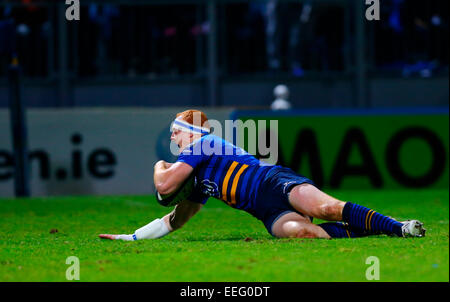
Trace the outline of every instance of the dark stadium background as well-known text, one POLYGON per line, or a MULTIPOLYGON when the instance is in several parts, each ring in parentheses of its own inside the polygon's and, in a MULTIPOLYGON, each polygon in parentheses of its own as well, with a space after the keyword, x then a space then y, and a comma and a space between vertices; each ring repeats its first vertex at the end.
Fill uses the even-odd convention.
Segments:
MULTIPOLYGON (((322 134, 319 144, 339 136, 330 146, 331 154, 320 148, 326 179, 333 170, 333 163, 326 163, 327 157, 338 158, 339 145, 352 126, 363 127, 366 115, 378 117, 373 127, 362 132, 383 178, 395 174, 384 155, 392 138, 407 127, 434 127, 433 139, 415 132, 403 139, 416 138, 416 145, 408 146, 403 165, 412 178, 409 187, 426 179, 427 185, 441 187, 448 181, 448 131, 444 130, 448 117, 448 34, 449 28, 448 1, 385 0, 380 2, 380 20, 367 20, 364 13, 369 6, 363 1, 342 0, 266 1, 135 0, 121 1, 81 0, 80 20, 66 21, 67 4, 63 1, 16 0, 0 2, 0 110, 1 117, 0 156, 0 191, 2 196, 13 196, 14 158, 20 165, 20 155, 28 152, 29 158, 22 155, 30 183, 30 194, 36 196, 86 194, 152 194, 151 167, 157 159, 174 160, 168 152, 168 126, 175 113, 190 108, 202 108, 210 117, 222 121, 229 118, 250 118, 269 111, 274 98, 273 88, 281 83, 289 87, 291 110, 273 112, 263 117, 279 119, 282 129, 291 117, 292 137, 285 137, 289 131, 280 134, 281 145, 288 140, 295 141, 299 131, 305 127, 322 134), (353 125, 334 133, 332 119, 322 123, 322 130, 306 122, 305 115, 360 116, 353 125), (17 82, 9 71, 13 56, 19 60, 17 82), (396 125, 383 122, 386 115, 401 116, 396 125), (16 115, 11 115, 15 103, 23 105, 16 115), (23 113, 23 129, 19 125, 21 109, 23 113), (20 153, 20 138, 26 150, 20 153), (434 180, 427 176, 427 171, 435 176, 434 180)), ((382 188, 378 181, 371 185, 355 180, 353 188, 382 188)), ((386 181, 388 187, 406 187, 395 175, 386 181)), ((287 154, 282 154, 283 164, 296 161, 291 155, 294 146, 288 146, 287 154)), ((299 170, 310 177, 315 171, 299 170)))

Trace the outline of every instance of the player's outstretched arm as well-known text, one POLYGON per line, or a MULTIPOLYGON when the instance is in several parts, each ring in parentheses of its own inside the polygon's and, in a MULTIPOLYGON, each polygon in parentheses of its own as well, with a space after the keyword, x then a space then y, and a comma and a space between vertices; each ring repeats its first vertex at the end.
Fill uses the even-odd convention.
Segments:
POLYGON ((99 237, 104 239, 119 240, 131 241, 145 239, 154 239, 162 237, 180 228, 193 216, 200 210, 203 205, 186 200, 179 203, 172 212, 160 219, 160 218, 154 220, 148 224, 138 229, 132 234, 100 234, 99 237))

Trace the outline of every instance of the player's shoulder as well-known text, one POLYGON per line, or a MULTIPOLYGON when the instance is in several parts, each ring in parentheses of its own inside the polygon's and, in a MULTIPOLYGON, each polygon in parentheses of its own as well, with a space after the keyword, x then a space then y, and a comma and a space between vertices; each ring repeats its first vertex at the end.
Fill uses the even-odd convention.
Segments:
POLYGON ((198 148, 216 146, 229 145, 230 143, 218 136, 211 134, 206 134, 208 135, 204 135, 200 138, 191 143, 192 148, 198 148))
POLYGON ((220 137, 212 134, 206 134, 197 139, 192 142, 189 146, 195 146, 199 145, 204 142, 207 141, 222 141, 224 140, 220 137))
POLYGON ((200 141, 225 141, 224 139, 216 135, 212 134, 205 134, 207 135, 203 135, 200 139, 200 141))
POLYGON ((180 156, 197 155, 201 156, 204 155, 204 151, 210 149, 207 147, 213 144, 213 145, 217 145, 217 142, 222 140, 221 138, 214 135, 207 134, 195 140, 189 144, 180 152, 180 156))

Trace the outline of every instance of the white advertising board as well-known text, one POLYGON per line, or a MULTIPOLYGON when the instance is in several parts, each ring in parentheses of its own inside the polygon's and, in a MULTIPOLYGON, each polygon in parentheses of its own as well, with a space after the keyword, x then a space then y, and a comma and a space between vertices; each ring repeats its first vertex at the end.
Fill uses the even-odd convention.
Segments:
MULTIPOLYGON (((183 111, 188 108, 169 108, 161 109, 139 108, 90 108, 86 109, 41 110, 33 109, 28 110, 26 115, 28 136, 28 147, 30 162, 30 187, 32 196, 89 195, 137 195, 154 193, 153 176, 153 165, 160 159, 173 162, 176 158, 170 151, 170 134, 169 127, 177 112, 183 111)), ((13 156, 9 114, 8 110, 0 110, 0 197, 14 197, 13 156)), ((229 119, 232 109, 208 109, 196 108, 204 111, 210 119, 214 119, 223 123, 225 119, 229 119)))

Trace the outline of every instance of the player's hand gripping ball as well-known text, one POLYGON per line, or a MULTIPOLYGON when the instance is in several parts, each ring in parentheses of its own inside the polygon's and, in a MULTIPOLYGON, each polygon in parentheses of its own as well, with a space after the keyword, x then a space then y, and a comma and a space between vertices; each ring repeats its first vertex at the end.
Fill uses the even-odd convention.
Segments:
POLYGON ((166 195, 161 195, 157 190, 156 193, 156 198, 159 204, 166 207, 171 207, 176 205, 180 202, 187 199, 193 192, 195 187, 195 176, 191 174, 191 176, 182 184, 178 190, 170 194, 166 195))

